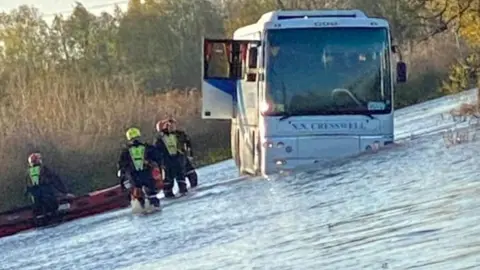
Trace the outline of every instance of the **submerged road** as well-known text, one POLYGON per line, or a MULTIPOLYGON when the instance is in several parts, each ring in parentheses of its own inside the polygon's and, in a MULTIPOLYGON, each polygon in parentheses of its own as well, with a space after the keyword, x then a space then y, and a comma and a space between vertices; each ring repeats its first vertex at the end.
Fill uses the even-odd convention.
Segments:
POLYGON ((27 232, 0 239, 0 269, 221 269, 480 269, 480 181, 479 142, 475 141, 446 148, 441 132, 454 127, 452 120, 442 119, 440 114, 473 97, 473 91, 458 96, 445 98, 399 110, 396 115, 398 145, 390 149, 342 161, 314 171, 266 180, 258 178, 235 180, 237 173, 231 160, 200 169, 199 173, 201 186, 187 199, 166 202, 163 212, 143 217, 132 216, 128 209, 104 214, 71 222, 52 228, 27 232))

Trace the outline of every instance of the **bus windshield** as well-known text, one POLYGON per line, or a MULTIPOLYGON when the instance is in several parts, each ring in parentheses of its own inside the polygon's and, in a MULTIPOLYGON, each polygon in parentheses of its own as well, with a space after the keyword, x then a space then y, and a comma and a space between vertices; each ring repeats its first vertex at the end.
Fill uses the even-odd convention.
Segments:
POLYGON ((391 74, 389 54, 388 29, 384 28, 353 28, 328 28, 282 29, 268 30, 266 34, 266 73, 265 77, 268 103, 270 108, 266 114, 273 115, 286 115, 357 114, 387 113, 391 112, 391 74))

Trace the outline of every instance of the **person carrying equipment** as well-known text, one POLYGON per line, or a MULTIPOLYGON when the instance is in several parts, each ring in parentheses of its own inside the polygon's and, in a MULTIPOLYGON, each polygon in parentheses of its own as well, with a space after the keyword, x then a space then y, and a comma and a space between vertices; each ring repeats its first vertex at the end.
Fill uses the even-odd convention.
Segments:
POLYGON ((177 135, 174 132, 172 128, 172 122, 164 120, 158 122, 156 125, 156 129, 158 133, 154 141, 154 146, 163 154, 166 168, 166 174, 163 192, 166 198, 171 198, 175 197, 173 192, 174 182, 176 180, 181 194, 184 195, 188 192, 185 177, 185 172, 184 157, 182 154, 181 149, 177 135))
POLYGON ((67 189, 58 175, 52 170, 43 164, 41 153, 31 153, 28 158, 28 173, 26 179, 26 190, 25 194, 30 194, 33 204, 33 211, 35 216, 42 215, 55 215, 59 206, 58 197, 64 196, 65 197, 73 197, 73 195, 68 193, 67 189))
POLYGON ((177 120, 173 118, 169 118, 163 121, 170 121, 172 132, 177 135, 177 136, 180 147, 180 151, 184 158, 183 162, 185 169, 185 175, 189 182, 191 187, 196 187, 198 184, 198 177, 195 168, 192 163, 193 161, 193 154, 191 140, 184 130, 179 130, 177 126, 177 120))
POLYGON ((149 144, 140 141, 141 134, 139 128, 129 128, 126 133, 126 137, 128 141, 126 145, 121 152, 118 163, 118 175, 120 179, 120 184, 123 190, 125 190, 124 180, 127 180, 134 185, 131 194, 131 199, 135 199, 139 201, 142 207, 145 207, 145 199, 143 195, 143 188, 145 187, 150 204, 155 207, 160 207, 160 201, 156 196, 157 192, 157 188, 163 188, 163 177, 161 171, 161 167, 163 164, 161 157, 153 146, 149 144))

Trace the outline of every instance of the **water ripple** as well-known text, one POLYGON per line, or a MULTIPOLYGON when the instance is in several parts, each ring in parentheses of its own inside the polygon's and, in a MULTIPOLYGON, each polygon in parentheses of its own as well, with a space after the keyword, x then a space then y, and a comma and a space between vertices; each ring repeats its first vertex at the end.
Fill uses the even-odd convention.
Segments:
MULTIPOLYGON (((477 159, 480 142, 473 142, 450 148, 444 147, 441 135, 425 131, 428 136, 415 136, 375 154, 367 154, 321 166, 285 177, 237 179, 232 160, 199 170, 201 184, 188 199, 164 202, 163 212, 143 217, 132 216, 128 209, 104 214, 71 222, 43 230, 31 231, 0 239, 0 269, 255 269, 480 269, 480 225, 477 217, 480 210, 480 164, 477 159)), ((427 126, 438 125, 438 109, 427 108, 433 104, 450 108, 455 102, 455 98, 444 98, 425 105, 419 105, 397 112, 399 133, 406 134, 411 130, 425 130, 427 126)))

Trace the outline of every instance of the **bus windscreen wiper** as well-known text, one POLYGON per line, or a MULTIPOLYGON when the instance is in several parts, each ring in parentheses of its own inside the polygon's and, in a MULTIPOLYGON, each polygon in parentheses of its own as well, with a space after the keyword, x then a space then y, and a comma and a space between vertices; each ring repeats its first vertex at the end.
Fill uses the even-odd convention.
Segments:
POLYGON ((358 114, 366 116, 370 118, 371 119, 376 119, 371 113, 367 112, 362 112, 358 113, 358 114))
POLYGON ((282 121, 287 119, 291 117, 292 115, 293 117, 293 114, 288 112, 284 113, 279 119, 279 121, 282 121))
POLYGON ((360 111, 352 111, 348 113, 350 114, 363 115, 369 117, 371 119, 376 119, 370 112, 366 111, 362 111, 364 110, 360 111))
POLYGON ((342 111, 338 111, 338 114, 351 115, 363 115, 369 117, 371 119, 376 119, 369 111, 361 110, 344 110, 346 111, 340 110, 342 111))

